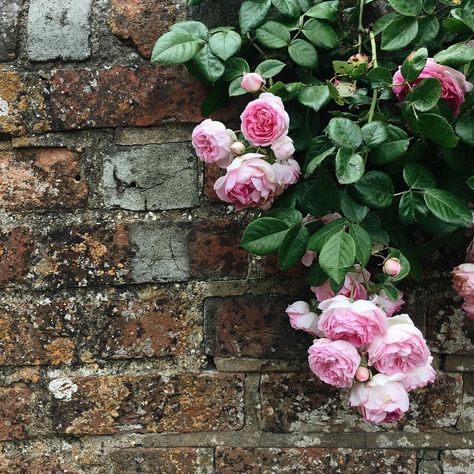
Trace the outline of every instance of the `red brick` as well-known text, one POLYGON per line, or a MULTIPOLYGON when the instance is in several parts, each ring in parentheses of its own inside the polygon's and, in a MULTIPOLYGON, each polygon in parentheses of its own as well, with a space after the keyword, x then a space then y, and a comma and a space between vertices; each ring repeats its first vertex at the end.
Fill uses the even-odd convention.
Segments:
POLYGON ((208 199, 212 203, 222 203, 214 190, 214 185, 218 178, 225 174, 225 170, 222 169, 215 165, 209 164, 204 164, 204 193, 208 199))
POLYGON ((223 219, 215 219, 206 221, 196 221, 189 237, 189 253, 191 261, 191 272, 193 277, 199 280, 225 278, 246 278, 248 270, 248 253, 244 250, 240 248, 240 241, 243 229, 243 225, 240 221, 236 221, 223 219))
POLYGON ((0 474, 81 474, 78 470, 72 468, 63 461, 56 455, 31 455, 31 456, 15 453, 14 454, 8 455, 0 454, 0 474))
POLYGON ((269 255, 263 257, 261 262, 263 267, 263 271, 265 276, 272 277, 276 276, 280 277, 305 278, 309 269, 302 264, 303 263, 299 263, 294 267, 287 271, 283 271, 278 268, 278 255, 269 255))
POLYGON ((226 298, 216 297, 205 299, 205 305, 206 349, 211 355, 225 357, 246 357, 280 359, 307 358, 307 350, 311 343, 312 339, 309 335, 292 329, 289 323, 285 310, 289 303, 294 301, 295 297, 261 295, 255 296, 246 295, 226 298))
POLYGON ((167 32, 171 25, 184 17, 185 10, 171 0, 112 0, 111 14, 109 22, 113 33, 125 40, 130 40, 144 57, 149 58, 156 40, 162 35, 167 32))
POLYGON ((417 465, 416 451, 376 450, 346 449, 296 448, 243 448, 217 447, 216 452, 216 473, 221 474, 245 473, 250 474, 262 474, 278 472, 299 473, 313 472, 318 473, 329 473, 392 474, 396 465, 396 473, 415 473, 417 465))
POLYGON ((10 152, 0 152, 0 173, 2 177, 0 184, 0 208, 12 210, 75 208, 85 207, 88 195, 88 186, 80 174, 79 155, 66 149, 46 149, 33 149, 10 152))
POLYGON ((129 432, 143 433, 173 431, 184 432, 235 430, 242 430, 244 421, 243 406, 243 376, 235 374, 186 374, 169 376, 113 376, 74 378, 73 382, 79 387, 71 401, 52 399, 52 417, 56 432, 79 435, 96 434, 109 434, 129 432))
POLYGON ((194 474, 198 472, 203 472, 203 468, 210 471, 212 464, 212 451, 204 449, 182 448, 137 448, 135 449, 122 449, 118 451, 112 452, 110 456, 114 470, 113 472, 117 474, 130 474, 134 473, 153 474, 194 474))
POLYGON ((0 285, 7 283, 18 283, 23 281, 29 270, 30 261, 30 257, 34 249, 32 234, 30 228, 23 226, 18 226, 6 233, 0 232, 0 285))
POLYGON ((22 439, 28 437, 28 429, 31 422, 31 409, 33 393, 26 385, 20 383, 4 388, 0 386, 0 441, 16 439, 22 439))

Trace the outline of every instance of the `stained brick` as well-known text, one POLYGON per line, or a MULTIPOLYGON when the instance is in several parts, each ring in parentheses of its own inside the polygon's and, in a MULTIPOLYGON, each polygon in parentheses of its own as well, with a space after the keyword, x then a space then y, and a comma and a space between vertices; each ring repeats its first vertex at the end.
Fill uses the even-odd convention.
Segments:
POLYGON ((22 0, 0 0, 0 61, 9 61, 15 59, 18 40, 18 28, 21 4, 22 4, 22 0))
POLYGON ((417 464, 416 451, 377 450, 345 449, 295 448, 282 449, 278 448, 242 448, 220 447, 216 451, 216 469, 218 474, 228 474, 239 473, 254 474, 280 472, 305 473, 306 472, 380 474, 392 474, 395 468, 397 473, 415 473, 417 464))
POLYGON ((21 474, 25 473, 30 474, 79 474, 80 472, 69 465, 60 458, 60 456, 52 454, 53 455, 44 454, 27 456, 29 455, 15 453, 13 454, 0 454, 0 474, 21 474))
POLYGON ((34 249, 34 245, 31 230, 25 226, 18 226, 9 231, 4 233, 0 231, 0 285, 8 283, 19 283, 23 281, 29 270, 31 255, 34 249))
POLYGON ((211 355, 225 357, 247 357, 285 359, 298 357, 303 358, 307 357, 307 350, 311 343, 312 339, 309 335, 293 330, 290 325, 285 310, 288 304, 294 301, 294 297, 264 295, 254 296, 247 295, 227 298, 217 297, 205 299, 206 350, 211 355))
POLYGON ((71 401, 53 399, 51 413, 56 432, 72 434, 108 434, 128 432, 142 433, 172 431, 183 432, 237 430, 243 428, 243 376, 234 374, 186 374, 171 376, 113 376, 74 378, 73 382, 79 387, 71 401))
POLYGON ((468 449, 461 449, 463 450, 446 451, 441 454, 441 463, 443 471, 441 472, 448 474, 461 474, 470 473, 474 471, 474 450, 468 449))
POLYGON ((20 383, 4 388, 0 386, 0 441, 15 439, 22 439, 28 437, 28 431, 31 420, 31 411, 33 408, 32 398, 34 393, 25 384, 20 383))
POLYGON ((32 149, 10 152, 0 152, 0 173, 2 177, 0 184, 0 207, 9 210, 48 209, 71 208, 80 208, 86 206, 88 193, 88 186, 85 180, 81 178, 79 155, 66 149, 54 149, 32 149))
POLYGON ((214 185, 218 178, 224 175, 226 171, 214 165, 204 164, 204 192, 206 196, 211 203, 220 203, 222 202, 218 197, 214 189, 214 185))

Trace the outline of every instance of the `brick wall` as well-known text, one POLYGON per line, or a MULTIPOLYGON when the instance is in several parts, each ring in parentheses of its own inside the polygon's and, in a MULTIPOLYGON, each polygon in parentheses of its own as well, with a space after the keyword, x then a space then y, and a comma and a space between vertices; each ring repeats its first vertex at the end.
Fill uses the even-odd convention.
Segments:
MULTIPOLYGON (((192 124, 200 120, 199 107, 206 91, 180 68, 151 67, 147 62, 153 42, 172 22, 190 15, 216 25, 233 21, 239 1, 226 2, 219 12, 212 0, 189 12, 179 0, 0 0, 0 473, 261 473, 265 472, 466 473, 474 470, 474 324, 465 320, 445 272, 433 271, 431 280, 408 290, 408 310, 426 334, 440 373, 437 384, 414 394, 412 409, 404 421, 388 427, 370 427, 344 406, 345 396, 309 375, 305 359, 309 338, 290 329, 284 310, 287 303, 307 291, 303 280, 276 272, 273 259, 253 259, 237 247, 244 220, 216 201, 209 184, 216 178, 193 157, 189 141, 192 124)), ((231 109, 220 116, 231 120, 236 112, 231 109)))

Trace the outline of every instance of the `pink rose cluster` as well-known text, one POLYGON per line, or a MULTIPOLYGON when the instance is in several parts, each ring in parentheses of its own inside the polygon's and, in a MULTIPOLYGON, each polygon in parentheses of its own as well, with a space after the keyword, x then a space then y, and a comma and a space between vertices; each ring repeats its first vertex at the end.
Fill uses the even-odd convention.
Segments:
POLYGON ((380 424, 399 420, 409 408, 408 392, 434 382, 435 372, 432 366, 432 358, 423 335, 406 314, 391 316, 404 302, 394 303, 382 292, 370 300, 366 287, 370 274, 364 270, 348 274, 341 290, 335 296, 328 283, 316 293, 319 301, 317 311, 312 311, 308 303, 301 301, 295 302, 287 308, 291 326, 296 329, 305 331, 316 337, 308 352, 310 370, 324 382, 339 388, 349 388, 349 405, 357 409, 367 421, 380 424))
POLYGON ((452 272, 453 284, 454 288, 464 301, 462 307, 469 319, 474 319, 474 263, 464 263, 454 268, 452 272))
POLYGON ((295 151, 292 139, 288 136, 289 124, 289 117, 280 98, 270 93, 264 93, 247 105, 241 116, 241 131, 242 139, 238 140, 237 135, 220 122, 207 119, 195 128, 192 135, 192 143, 198 157, 204 162, 214 164, 226 170, 226 174, 216 181, 214 188, 220 200, 233 204, 239 210, 250 208, 268 209, 276 198, 289 186, 297 182, 301 173, 299 163, 292 158, 295 151))

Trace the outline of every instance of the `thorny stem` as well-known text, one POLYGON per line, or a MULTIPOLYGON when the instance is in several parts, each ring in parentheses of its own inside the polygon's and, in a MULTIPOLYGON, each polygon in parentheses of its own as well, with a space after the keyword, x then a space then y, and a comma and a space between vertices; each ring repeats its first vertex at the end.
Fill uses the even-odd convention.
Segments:
MULTIPOLYGON (((377 51, 376 46, 375 35, 372 28, 369 33, 371 48, 372 60, 373 68, 377 68, 378 64, 377 57, 377 51)), ((373 91, 373 95, 368 117, 369 124, 373 119, 377 102, 378 96, 378 92, 376 89, 373 91)))
POLYGON ((262 56, 266 59, 267 57, 266 53, 254 42, 250 35, 250 33, 247 33, 246 35, 248 39, 254 48, 258 51, 259 51, 262 56))

